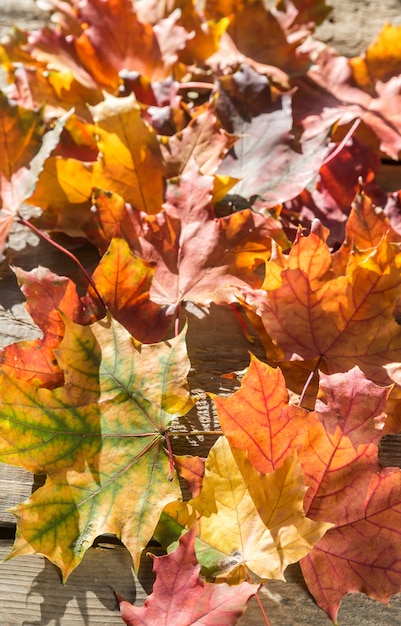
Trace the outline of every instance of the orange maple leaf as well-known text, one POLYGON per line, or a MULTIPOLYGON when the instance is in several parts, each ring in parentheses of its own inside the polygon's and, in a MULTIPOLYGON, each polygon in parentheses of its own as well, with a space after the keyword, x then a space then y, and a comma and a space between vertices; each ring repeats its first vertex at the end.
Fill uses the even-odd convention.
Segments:
POLYGON ((401 578, 401 554, 398 545, 401 503, 401 473, 399 469, 382 470, 377 457, 378 446, 385 419, 385 407, 389 389, 379 387, 367 379, 357 367, 345 373, 330 375, 321 374, 319 399, 313 412, 288 404, 288 396, 283 375, 278 368, 274 369, 253 357, 248 371, 242 380, 241 388, 228 399, 213 395, 222 429, 233 446, 247 452, 251 464, 260 471, 267 472, 281 465, 288 454, 296 449, 304 474, 305 482, 309 487, 304 500, 305 512, 314 521, 327 521, 335 524, 301 562, 306 582, 321 607, 335 620, 341 599, 348 592, 361 591, 383 602, 387 602, 390 596, 399 590, 401 578))
POLYGON ((307 238, 299 235, 287 257, 278 251, 267 264, 263 291, 246 291, 245 301, 261 318, 266 331, 283 353, 283 359, 321 360, 331 373, 345 371, 357 364, 377 384, 401 383, 401 372, 399 366, 401 359, 401 329, 396 320, 395 312, 400 292, 401 252, 397 234, 388 227, 388 220, 384 217, 373 220, 374 207, 369 203, 354 205, 348 230, 349 239, 335 256, 331 254, 326 242, 328 232, 316 219, 307 238), (358 251, 354 245, 372 243, 371 247, 358 251), (365 217, 356 217, 360 209, 365 212, 365 217))
POLYGON ((132 253, 125 239, 118 237, 112 239, 109 247, 101 259, 93 274, 94 283, 105 304, 117 321, 124 325, 135 338, 142 342, 151 343, 163 339, 168 329, 172 316, 160 305, 151 301, 149 292, 154 274, 154 268, 143 260, 132 253))
POLYGON ((89 88, 103 87, 111 92, 116 93, 122 80, 119 74, 121 70, 136 71, 154 80, 162 79, 169 75, 178 53, 185 45, 190 36, 185 29, 177 25, 178 13, 174 12, 154 27, 139 20, 131 0, 86 0, 69 7, 58 4, 58 10, 52 18, 58 25, 44 28, 37 33, 31 33, 27 50, 36 61, 46 64, 51 68, 61 70, 68 69, 77 81, 89 88))
POLYGON ((40 387, 53 388, 62 384, 64 380, 63 373, 56 360, 55 353, 64 335, 64 324, 61 314, 65 314, 77 323, 86 324, 94 321, 96 317, 96 305, 88 299, 79 299, 76 286, 68 277, 59 276, 42 267, 36 268, 29 273, 17 267, 13 268, 22 291, 27 300, 27 309, 33 320, 43 333, 43 337, 35 340, 28 340, 10 344, 0 351, 0 362, 2 372, 17 379, 32 383, 40 387))

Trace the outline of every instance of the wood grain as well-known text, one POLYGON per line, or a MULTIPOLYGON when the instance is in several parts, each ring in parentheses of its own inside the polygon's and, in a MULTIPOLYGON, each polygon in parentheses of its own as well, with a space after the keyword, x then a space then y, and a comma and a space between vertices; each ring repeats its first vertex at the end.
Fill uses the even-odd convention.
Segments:
MULTIPOLYGON (((113 591, 118 591, 131 602, 143 603, 147 594, 143 587, 133 575, 130 555, 124 547, 110 544, 110 547, 96 547, 89 550, 82 565, 72 573, 66 585, 61 585, 59 573, 56 567, 41 556, 18 557, 0 565, 0 625, 5 626, 11 625, 26 626, 64 625, 69 626, 107 626, 121 626, 122 623, 113 591)), ((0 557, 4 559, 11 547, 11 541, 3 539, 0 543, 0 557)), ((148 567, 147 582, 151 583, 152 577, 148 567)))
MULTIPOLYGON (((115 589, 132 602, 142 605, 152 586, 151 560, 144 555, 138 577, 133 574, 130 555, 124 547, 108 538, 101 538, 97 545, 88 551, 82 563, 73 573, 65 586, 61 585, 58 569, 41 556, 20 557, 0 564, 0 626, 122 626, 114 596, 115 589)), ((198 396, 197 406, 181 423, 177 430, 212 430, 218 427, 215 410, 205 391, 229 395, 237 388, 234 382, 221 378, 221 374, 245 368, 249 362, 248 351, 264 356, 258 341, 252 345, 247 342, 233 313, 227 309, 212 307, 207 314, 191 306, 188 312, 189 321, 188 344, 192 367, 189 380, 193 393, 198 396)), ((8 268, 8 261, 27 269, 43 264, 60 273, 74 273, 75 269, 66 258, 21 227, 16 227, 12 236, 12 244, 5 263, 0 268, 0 346, 22 339, 34 338, 41 335, 26 312, 14 275, 8 268)), ((393 0, 382 1, 378 12, 376 0, 331 0, 334 9, 333 20, 318 30, 319 36, 349 55, 358 54, 373 40, 386 20, 401 21, 400 3, 393 0)), ((287 582, 271 580, 261 594, 262 603, 268 615, 271 626, 328 626, 332 623, 316 605, 306 588, 298 564, 286 570, 287 582)), ((0 464, 0 558, 5 558, 11 547, 10 531, 14 526, 14 516, 6 510, 30 496, 40 481, 24 470, 0 464)), ((339 623, 343 626, 394 626, 401 623, 401 593, 394 597, 388 608, 360 594, 349 594, 340 606, 339 623)), ((36 28, 44 18, 33 0, 2 0, 0 12, 0 36, 16 22, 23 27, 36 28)), ((205 455, 215 439, 207 436, 185 438, 172 435, 172 442, 176 453, 190 452, 205 455)), ((383 465, 401 465, 401 435, 385 437, 381 446, 380 457, 383 465)), ((390 190, 399 188, 399 169, 392 166, 382 166, 380 183, 390 190)), ((251 601, 240 626, 258 626, 264 623, 255 599, 251 601)), ((87 245, 75 251, 83 262, 90 267, 96 262, 96 251, 87 245)))
MULTIPOLYGON (((0 565, 0 625, 6 626, 122 626, 114 595, 115 590, 140 607, 151 590, 153 580, 150 557, 143 557, 138 578, 133 575, 130 556, 124 547, 110 543, 105 537, 99 546, 89 549, 82 564, 73 572, 65 585, 61 584, 58 569, 41 556, 18 557, 0 565)), ((330 626, 330 620, 316 605, 306 589, 298 564, 287 568, 287 581, 270 581, 260 595, 262 604, 269 618, 270 626, 330 626)), ((394 597, 389 608, 358 593, 347 596, 340 609, 339 622, 345 626, 394 626, 401 621, 401 593, 394 597)), ((256 600, 252 598, 244 616, 240 621, 240 626, 260 626, 264 623, 256 600)), ((4 558, 11 548, 12 540, 0 540, 0 558, 4 558)))

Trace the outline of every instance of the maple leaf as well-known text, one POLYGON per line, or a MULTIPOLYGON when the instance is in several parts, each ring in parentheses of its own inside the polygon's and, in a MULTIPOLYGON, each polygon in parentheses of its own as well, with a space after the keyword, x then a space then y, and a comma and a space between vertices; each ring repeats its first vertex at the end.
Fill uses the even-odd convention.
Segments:
POLYGON ((166 178, 171 178, 182 174, 194 167, 194 162, 201 173, 207 175, 213 175, 230 148, 235 143, 235 138, 219 127, 213 104, 209 104, 205 110, 194 116, 186 127, 181 131, 168 138, 163 138, 161 145, 161 150, 165 164, 166 178))
POLYGON ((120 70, 137 71, 154 80, 162 79, 169 75, 178 53, 185 45, 190 36, 184 29, 176 24, 178 13, 174 13, 154 26, 139 21, 132 0, 116 0, 112 3, 107 0, 86 0, 75 4, 73 11, 69 11, 68 20, 59 22, 58 28, 46 27, 37 33, 31 33, 28 42, 27 50, 36 61, 47 64, 52 69, 69 70, 77 81, 90 88, 100 86, 116 94, 121 81, 119 74, 120 70))
MULTIPOLYGON (((250 365, 242 379, 240 389, 227 399, 210 393, 217 410, 221 427, 233 447, 247 452, 249 461, 260 472, 269 472, 279 467, 292 451, 296 450, 303 467, 307 458, 314 467, 307 474, 308 489, 306 499, 309 503, 321 482, 321 471, 326 472, 326 467, 315 459, 317 446, 321 441, 330 448, 335 448, 342 455, 340 442, 343 435, 340 425, 349 428, 352 442, 348 442, 343 454, 344 466, 346 461, 351 462, 359 443, 359 463, 378 469, 377 447, 385 421, 385 403, 390 389, 380 387, 369 381, 357 367, 345 373, 330 375, 321 374, 320 393, 326 395, 327 431, 318 420, 315 413, 289 403, 289 397, 284 377, 279 367, 273 368, 252 356, 250 365), (342 422, 345 409, 348 425, 342 422), (359 432, 352 437, 352 428, 357 428, 359 432), (346 406, 346 396, 352 390, 346 406), (375 444, 373 449, 369 447, 371 443, 375 444)), ((318 405, 323 415, 324 407, 322 400, 318 405)))
POLYGON ((150 300, 149 294, 155 269, 133 254, 125 240, 121 238, 113 238, 109 247, 101 259, 93 274, 93 281, 105 304, 116 320, 125 326, 132 335, 140 341, 149 343, 164 339, 172 317, 159 305, 150 300))
POLYGON ((378 151, 369 146, 353 134, 345 143, 332 143, 329 147, 329 152, 320 169, 316 184, 314 189, 304 189, 299 196, 285 203, 282 214, 283 218, 293 222, 297 220, 308 230, 313 219, 318 218, 325 227, 329 228, 330 232, 327 241, 329 246, 333 249, 337 249, 344 241, 347 218, 356 195, 360 192, 362 179, 364 192, 378 207, 386 205, 386 195, 380 188, 376 180, 380 165, 378 151))
POLYGON ((0 93, 0 138, 1 144, 0 181, 0 254, 4 249, 10 228, 23 203, 34 190, 40 173, 46 160, 58 143, 67 116, 56 121, 55 127, 43 134, 43 119, 41 111, 30 111, 10 102, 4 93, 0 93))
POLYGON ((356 62, 341 56, 331 49, 326 48, 321 53, 317 62, 305 77, 300 77, 293 81, 297 88, 293 101, 294 121, 305 128, 305 138, 310 138, 333 126, 334 124, 347 125, 356 119, 362 120, 371 131, 379 143, 380 150, 396 160, 401 149, 401 135, 398 114, 401 96, 401 76, 394 76, 386 82, 378 80, 372 85, 359 84, 354 69, 356 62))
POLYGON ((270 255, 271 236, 283 237, 281 226, 274 218, 262 216, 248 209, 222 218, 216 218, 211 204, 213 177, 200 175, 194 168, 178 179, 169 181, 166 191, 166 199, 161 212, 154 216, 132 214, 136 232, 136 240, 129 240, 129 244, 137 255, 155 264, 155 272, 150 290, 150 299, 159 304, 170 308, 172 312, 183 301, 188 300, 206 305, 210 303, 225 304, 235 300, 235 285, 257 285, 260 281, 254 271, 261 261, 270 255))
MULTIPOLYGON (((398 364, 401 358, 401 330, 395 319, 394 310, 399 297, 401 256, 398 243, 392 243, 393 234, 386 235, 373 247, 359 253, 348 242, 339 253, 339 258, 332 257, 326 242, 328 232, 316 219, 308 237, 298 236, 287 258, 279 252, 267 263, 264 285, 265 291, 246 291, 245 302, 261 317, 265 330, 284 354, 283 359, 301 358, 308 361, 318 358, 325 363, 330 373, 347 370, 357 364, 376 384, 401 383, 398 364)), ((373 211, 373 207, 366 204, 359 207, 373 211)))
POLYGON ((43 333, 43 338, 30 341, 23 341, 6 346, 0 353, 0 362, 2 372, 17 379, 21 379, 39 386, 50 388, 58 386, 63 383, 63 373, 58 365, 54 352, 64 335, 64 323, 61 313, 82 324, 94 321, 96 307, 90 307, 86 310, 85 302, 79 298, 75 284, 68 278, 57 275, 40 266, 29 273, 19 268, 13 268, 18 280, 19 285, 27 300, 27 309, 33 320, 43 333))
POLYGON ((297 72, 304 70, 309 60, 308 55, 297 49, 306 37, 306 33, 299 32, 299 37, 293 37, 289 40, 280 24, 278 17, 266 7, 262 0, 256 0, 252 2, 221 2, 213 0, 205 2, 205 13, 213 19, 220 19, 226 16, 230 16, 230 23, 227 29, 227 33, 238 50, 237 61, 256 62, 256 66, 263 71, 264 67, 275 66, 288 73, 297 72))
POLYGON ((92 186, 104 188, 120 194, 126 202, 130 202, 136 208, 150 213, 154 213, 160 210, 163 194, 164 174, 159 144, 156 135, 146 122, 142 121, 140 109, 133 97, 121 98, 109 98, 92 109, 96 124, 97 143, 101 156, 93 167, 94 176, 92 186))
POLYGON ((272 217, 265 217, 249 210, 242 211, 223 218, 216 218, 211 202, 214 183, 213 177, 200 175, 194 168, 176 179, 169 180, 166 191, 166 200, 161 211, 155 215, 147 215, 138 211, 134 211, 115 195, 99 194, 94 216, 88 224, 92 240, 97 241, 103 251, 106 240, 114 234, 116 225, 121 223, 121 230, 135 256, 155 266, 149 293, 151 301, 164 308, 164 314, 171 316, 182 301, 191 301, 207 305, 213 302, 219 304, 236 301, 235 286, 260 285, 260 281, 254 270, 270 253, 272 235, 286 242, 279 222, 272 217))
POLYGON ((224 76, 219 79, 221 90, 216 106, 216 111, 225 129, 239 137, 219 168, 218 173, 241 179, 239 183, 233 188, 232 193, 246 198, 259 197, 263 206, 271 207, 297 196, 318 172, 327 151, 327 136, 325 132, 307 141, 296 136, 298 131, 293 127, 292 110, 292 97, 290 93, 281 94, 271 85, 266 77, 259 74, 244 64, 238 71, 229 76, 224 76))
POLYGON ((195 524, 200 545, 199 558, 202 565, 207 563, 208 575, 212 575, 215 580, 236 583, 249 578, 250 571, 260 579, 284 578, 284 571, 288 564, 295 562, 306 555, 331 525, 323 523, 317 525, 305 517, 303 506, 305 489, 300 466, 296 458, 288 456, 279 469, 263 475, 254 469, 244 453, 232 449, 223 436, 213 446, 206 461, 205 473, 199 495, 186 503, 170 503, 165 509, 157 535, 165 538, 178 527, 195 524))
POLYGON ((153 592, 145 602, 144 607, 136 607, 117 594, 122 619, 129 626, 144 624, 152 625, 157 624, 174 624, 174 626, 187 626, 194 625, 211 626, 217 623, 221 626, 235 626, 245 611, 247 601, 258 592, 259 585, 244 582, 234 588, 224 583, 217 585, 202 581, 199 577, 200 566, 197 561, 194 549, 195 532, 191 530, 180 538, 179 546, 169 554, 159 557, 151 555, 153 559, 153 569, 156 575, 153 592))
POLYGON ((177 23, 184 28, 191 35, 186 42, 185 47, 179 52, 179 61, 190 66, 195 64, 200 65, 218 50, 221 36, 225 31, 229 23, 229 19, 225 18, 218 20, 207 20, 204 15, 197 10, 197 7, 192 0, 180 0, 180 2, 160 2, 160 0, 139 0, 136 4, 136 9, 139 20, 143 22, 155 25, 170 15, 174 9, 180 9, 180 15, 177 23))
POLYGON ((400 588, 401 558, 397 538, 399 531, 401 495, 401 474, 399 469, 382 470, 377 457, 378 446, 385 420, 385 407, 389 389, 379 387, 367 379, 357 367, 345 373, 329 375, 320 374, 320 390, 315 412, 288 404, 288 394, 282 373, 252 357, 251 365, 242 380, 240 389, 228 398, 212 396, 217 408, 219 421, 232 446, 245 452, 255 469, 266 472, 278 467, 293 450, 297 451, 308 489, 305 495, 305 512, 311 519, 331 522, 336 525, 326 533, 301 562, 306 581, 318 604, 335 620, 341 599, 347 592, 360 591, 385 603, 400 588))
POLYGON ((353 504, 351 512, 347 498, 336 498, 335 506, 342 506, 343 517, 334 531, 328 531, 327 539, 323 538, 315 548, 315 552, 301 561, 301 569, 309 590, 315 598, 318 604, 329 616, 336 623, 340 602, 348 592, 361 592, 378 601, 387 604, 392 596, 400 591, 401 563, 401 555, 398 549, 398 540, 401 517, 401 478, 399 468, 383 471, 380 475, 377 471, 367 472, 364 483, 359 483, 352 497, 357 493, 358 499, 353 504))
POLYGON ((307 493, 305 506, 309 516, 316 520, 328 518, 336 524, 319 543, 314 554, 309 554, 300 564, 309 589, 319 604, 335 622, 342 597, 352 591, 358 591, 387 604, 391 596, 399 591, 401 576, 401 552, 394 548, 398 541, 401 507, 401 473, 399 468, 382 470, 377 458, 377 452, 385 406, 385 389, 380 402, 380 391, 368 381, 362 381, 355 375, 349 386, 341 375, 321 376, 321 397, 316 404, 316 412, 323 425, 326 434, 331 440, 328 446, 319 441, 314 444, 314 460, 307 454, 303 466, 307 476, 319 474, 319 464, 326 468, 319 485, 314 484, 311 491, 307 493), (375 419, 376 437, 372 428, 372 421, 367 419, 375 400, 377 404, 375 419), (369 555, 365 552, 369 544, 369 555))
POLYGON ((8 463, 20 465, 36 473, 47 474, 46 483, 26 501, 13 509, 18 521, 17 537, 9 557, 36 552, 44 555, 61 568, 64 580, 78 564, 96 536, 104 532, 111 532, 120 537, 132 554, 134 565, 138 568, 141 551, 150 539, 164 504, 179 496, 178 482, 169 473, 169 462, 163 447, 163 435, 175 417, 185 414, 193 404, 185 382, 189 367, 183 334, 168 342, 148 345, 137 344, 121 325, 109 317, 89 326, 78 325, 64 317, 65 334, 56 352, 58 363, 64 374, 64 385, 50 390, 2 374, 1 380, 0 439, 0 459, 8 463))
POLYGON ((85 162, 74 158, 53 157, 49 159, 41 176, 35 193, 29 199, 29 203, 44 208, 44 213, 37 223, 43 227, 61 229, 70 234, 84 234, 81 230, 90 217, 90 200, 93 188, 100 187, 105 190, 118 193, 138 209, 151 213, 159 212, 163 195, 164 173, 163 164, 158 140, 152 128, 142 120, 140 109, 132 96, 118 99, 110 97, 92 109, 95 125, 87 125, 87 131, 93 138, 99 151, 96 161, 85 162))

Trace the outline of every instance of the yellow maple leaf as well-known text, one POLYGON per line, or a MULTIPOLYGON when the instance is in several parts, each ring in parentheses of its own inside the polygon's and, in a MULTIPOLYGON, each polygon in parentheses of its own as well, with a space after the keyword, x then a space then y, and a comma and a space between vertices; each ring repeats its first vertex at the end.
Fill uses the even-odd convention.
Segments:
POLYGON ((289 456, 277 470, 263 474, 254 469, 244 452, 231 448, 226 438, 221 436, 211 450, 206 464, 201 493, 187 503, 173 502, 165 507, 165 512, 181 526, 195 524, 200 542, 198 556, 200 562, 206 566, 216 580, 235 584, 248 579, 251 572, 259 579, 284 579, 284 568, 305 556, 332 525, 325 522, 317 523, 306 517, 303 506, 304 495, 306 490, 300 465, 296 456, 289 456))

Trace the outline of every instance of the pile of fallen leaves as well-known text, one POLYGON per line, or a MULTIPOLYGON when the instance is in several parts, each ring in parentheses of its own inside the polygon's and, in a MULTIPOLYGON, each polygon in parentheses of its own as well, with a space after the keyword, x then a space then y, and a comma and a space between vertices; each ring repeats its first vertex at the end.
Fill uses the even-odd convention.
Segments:
POLYGON ((299 561, 309 591, 334 622, 344 594, 358 590, 384 603, 401 588, 401 470, 381 467, 377 455, 382 435, 401 431, 401 191, 387 194, 376 181, 384 159, 398 160, 401 149, 401 27, 387 26, 361 57, 346 59, 314 37, 314 29, 330 12, 323 0, 279 0, 274 10, 252 0, 163 0, 47 0, 52 20, 38 32, 15 31, 0 51, 9 86, 0 96, 0 245, 5 254, 9 232, 16 220, 56 243, 58 234, 90 241, 100 253, 94 272, 81 267, 85 288, 42 267, 29 271, 14 268, 30 314, 44 335, 40 339, 12 344, 1 350, 0 460, 46 476, 46 483, 14 510, 19 525, 11 556, 40 552, 60 567, 65 581, 98 535, 113 532, 125 543, 138 569, 142 551, 153 537, 169 552, 154 562, 156 581, 153 594, 140 609, 119 598, 126 624, 237 624, 247 602, 267 579, 283 578, 286 565, 299 561), (194 405, 186 379, 190 368, 185 341, 185 309, 187 304, 231 306, 245 314, 266 348, 265 362, 254 357, 232 397, 213 396, 222 433, 206 458, 174 456, 168 431, 194 405), (177 475, 186 481, 193 498, 183 500, 177 475), (26 205, 36 207, 35 217, 27 218, 26 205))

